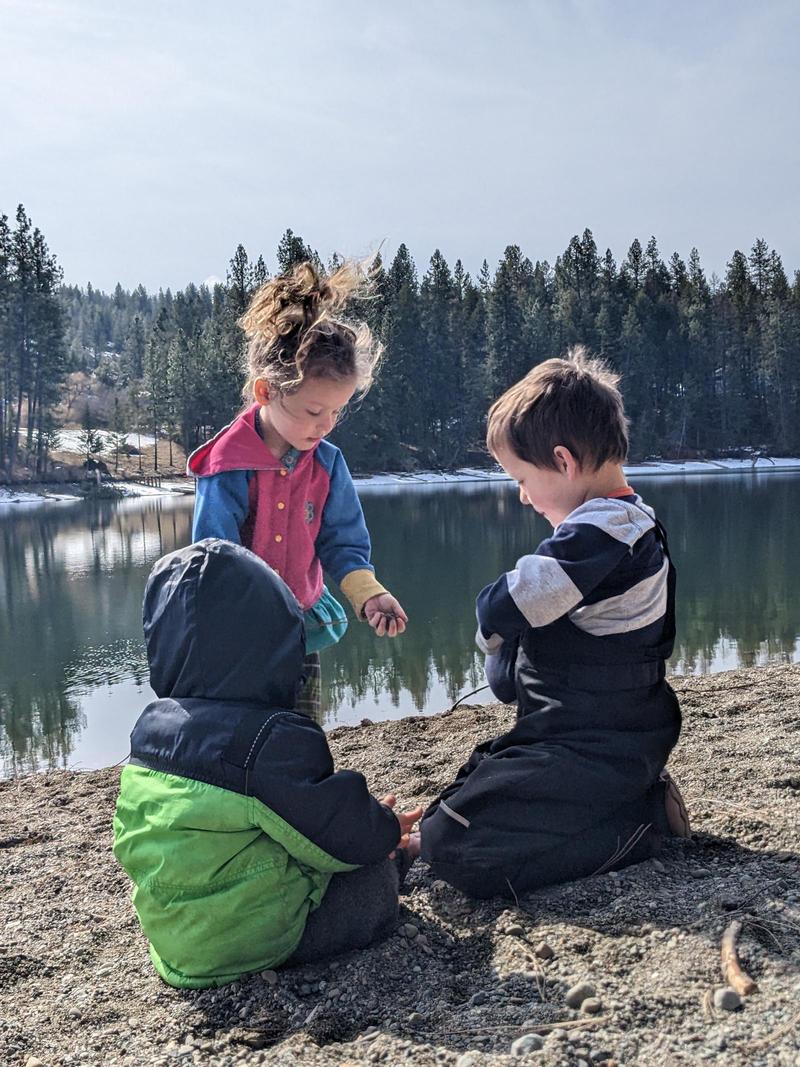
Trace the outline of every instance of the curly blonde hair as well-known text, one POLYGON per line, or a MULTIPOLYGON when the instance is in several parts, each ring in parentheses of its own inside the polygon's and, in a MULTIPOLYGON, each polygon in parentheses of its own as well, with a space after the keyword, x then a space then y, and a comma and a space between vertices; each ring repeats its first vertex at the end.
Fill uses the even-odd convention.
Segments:
POLYGON ((245 402, 252 401, 255 380, 263 379, 286 395, 293 393, 309 378, 344 380, 355 377, 357 395, 364 395, 371 385, 384 349, 364 322, 351 325, 335 316, 353 296, 365 294, 369 287, 368 264, 348 260, 327 277, 307 261, 295 266, 290 273, 271 279, 258 289, 239 323, 247 338, 246 363, 247 380, 242 391, 245 402))

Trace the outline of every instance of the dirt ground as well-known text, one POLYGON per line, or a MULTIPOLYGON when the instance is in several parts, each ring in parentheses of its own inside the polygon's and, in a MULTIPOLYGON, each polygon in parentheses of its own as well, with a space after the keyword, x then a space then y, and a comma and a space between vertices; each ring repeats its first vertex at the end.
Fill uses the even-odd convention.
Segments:
MULTIPOLYGON (((0 1059, 3 1065, 140 1064, 425 1065, 541 1064, 554 1067, 630 1064, 800 1065, 800 667, 786 665, 675 681, 684 711, 684 733, 671 765, 687 800, 695 831, 692 841, 673 841, 659 859, 623 871, 529 894, 512 907, 503 901, 472 902, 416 864, 410 873, 397 934, 368 950, 311 966, 260 973, 218 991, 178 992, 161 983, 152 969, 129 902, 129 884, 110 853, 110 824, 120 771, 57 772, 0 782, 0 1059), (734 919, 742 923, 738 946, 742 966, 758 985, 741 1003, 721 991, 720 940, 734 919)), ((512 710, 496 705, 333 731, 329 737, 338 764, 362 770, 376 793, 394 790, 403 806, 431 798, 475 743, 505 728, 512 710)))

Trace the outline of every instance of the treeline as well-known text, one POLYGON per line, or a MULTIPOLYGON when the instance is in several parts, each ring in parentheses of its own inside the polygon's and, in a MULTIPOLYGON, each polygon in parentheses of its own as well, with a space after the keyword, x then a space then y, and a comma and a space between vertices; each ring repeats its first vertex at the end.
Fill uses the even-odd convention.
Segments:
POLYGON ((56 438, 51 409, 58 400, 60 387, 68 372, 65 315, 59 292, 62 276, 55 258, 50 253, 41 231, 33 226, 24 209, 20 204, 12 230, 7 216, 0 214, 0 473, 13 471, 19 453, 38 470, 42 469, 48 451, 56 438))
MULTIPOLYGON (((475 278, 436 251, 421 276, 405 244, 388 263, 376 258, 373 291, 350 309, 352 317, 366 319, 386 345, 386 358, 374 388, 334 433, 356 470, 450 467, 481 461, 483 421, 489 402, 537 362, 563 353, 570 344, 584 343, 620 370, 632 427, 632 457, 710 455, 752 447, 786 455, 800 452, 800 273, 789 282, 778 254, 759 238, 748 254, 734 251, 723 279, 707 278, 694 248, 686 262, 676 252, 665 262, 653 237, 644 247, 635 239, 622 262, 599 252, 590 230, 573 238, 554 264, 528 259, 517 245, 509 246, 493 272, 485 261, 475 278)), ((112 295, 65 285, 59 291, 64 327, 55 363, 95 375, 115 396, 112 430, 148 432, 163 443, 153 458, 157 466, 174 440, 187 451, 233 416, 241 404, 243 345, 237 321, 255 289, 269 276, 263 256, 252 261, 241 244, 231 260, 225 283, 149 294, 141 287, 130 293, 118 286, 112 295)), ((288 229, 275 252, 276 273, 319 255, 288 229)), ((11 359, 13 385, 21 411, 33 383, 28 362, 11 359)), ((38 409, 44 433, 48 398, 33 404, 34 440, 38 409)))

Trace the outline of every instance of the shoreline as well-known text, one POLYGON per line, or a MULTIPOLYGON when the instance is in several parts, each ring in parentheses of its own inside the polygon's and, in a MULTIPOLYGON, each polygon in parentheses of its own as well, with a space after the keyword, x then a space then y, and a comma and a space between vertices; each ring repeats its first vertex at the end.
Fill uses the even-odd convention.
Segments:
MULTIPOLYGON (((800 457, 760 457, 755 460, 654 461, 624 465, 628 479, 699 476, 715 476, 725 474, 740 474, 800 473, 800 457)), ((462 468, 452 471, 424 471, 408 473, 386 472, 354 476, 354 481, 359 492, 377 489, 496 483, 511 483, 512 479, 500 469, 462 468)), ((72 483, 35 483, 36 490, 27 485, 0 485, 0 515, 11 508, 82 502, 86 497, 72 483)), ((160 487, 150 486, 136 480, 119 479, 101 483, 118 489, 122 498, 160 496, 194 495, 193 479, 165 476, 160 487)))
MULTIPOLYGON (((800 990, 800 780, 797 776, 800 665, 777 665, 671 680, 684 711, 684 731, 670 764, 689 807, 694 833, 692 841, 671 840, 658 860, 527 894, 519 902, 471 901, 416 864, 410 873, 397 930, 383 943, 329 961, 257 974, 218 990, 179 992, 161 983, 152 968, 129 901, 130 885, 110 854, 110 825, 120 769, 48 772, 0 782, 0 854, 4 861, 0 906, 4 919, 0 960, 0 1061, 12 1067, 65 1065, 274 1064, 292 1067, 410 1063, 419 1067, 512 1067, 511 1042, 530 1034, 528 1062, 560 1067, 596 1064, 680 1065, 722 1061, 729 1067, 795 1067, 800 1046, 797 995, 800 990), (713 1007, 713 992, 721 988, 720 941, 732 920, 742 921, 739 960, 759 987, 735 1012, 713 1007), (590 983, 600 1006, 596 1014, 566 1006, 567 991, 580 981, 590 983)), ((400 808, 432 799, 477 742, 508 727, 512 709, 496 704, 333 730, 328 735, 336 764, 363 772, 373 792, 395 791, 400 808)))

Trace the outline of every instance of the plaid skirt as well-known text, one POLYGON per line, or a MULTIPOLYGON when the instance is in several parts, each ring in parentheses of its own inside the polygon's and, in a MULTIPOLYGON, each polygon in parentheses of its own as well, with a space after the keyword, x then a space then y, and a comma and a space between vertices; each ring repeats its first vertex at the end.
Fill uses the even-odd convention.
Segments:
POLYGON ((299 691, 295 706, 297 711, 307 715, 322 726, 321 701, 321 676, 320 657, 318 652, 311 652, 306 655, 303 664, 303 669, 306 679, 299 691))

